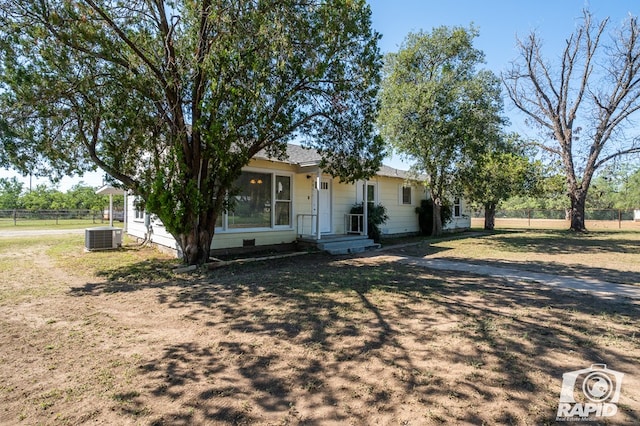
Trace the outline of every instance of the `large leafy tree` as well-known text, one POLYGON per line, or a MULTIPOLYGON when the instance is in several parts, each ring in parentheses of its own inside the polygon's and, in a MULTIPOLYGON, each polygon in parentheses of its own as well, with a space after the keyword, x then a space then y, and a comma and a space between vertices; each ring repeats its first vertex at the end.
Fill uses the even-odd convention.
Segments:
POLYGON ((472 46, 473 39, 479 34, 475 28, 450 27, 437 27, 430 32, 409 33, 397 53, 388 54, 385 58, 384 75, 381 94, 381 109, 378 121, 382 134, 398 152, 414 162, 414 170, 417 175, 426 176, 425 184, 433 202, 433 236, 442 233, 441 209, 445 198, 459 186, 461 167, 471 157, 484 152, 486 142, 497 137, 502 121, 500 114, 502 110, 499 81, 491 72, 476 69, 484 60, 484 54, 472 46))
POLYGON ((587 209, 598 209, 602 210, 609 209, 635 209, 640 208, 640 171, 637 164, 630 163, 621 164, 611 164, 604 167, 593 179, 587 200, 587 209))
POLYGON ((530 125, 540 130, 542 141, 539 146, 561 162, 565 176, 571 207, 571 230, 585 231, 585 206, 588 191, 595 173, 605 165, 623 156, 640 152, 640 140, 632 120, 640 108, 640 28, 636 17, 629 17, 623 27, 611 32, 611 39, 607 40, 609 24, 608 18, 598 24, 589 12, 585 11, 583 20, 566 42, 557 63, 547 60, 543 54, 542 41, 534 32, 524 40, 518 40, 520 56, 511 70, 502 76, 509 96, 517 108, 525 114, 530 125))
POLYGON ((324 170, 347 181, 372 175, 381 162, 382 144, 373 132, 381 59, 377 45, 378 35, 371 28, 370 9, 364 0, 175 0, 4 0, 0 6, 0 116, 4 121, 0 129, 0 162, 12 164, 23 172, 35 168, 42 174, 89 170, 96 165, 144 199, 147 209, 156 214, 176 238, 188 263, 201 263, 207 259, 217 216, 226 208, 227 197, 242 169, 261 149, 282 158, 288 141, 297 138, 324 155, 324 170))
POLYGON ((22 203, 20 198, 23 191, 23 185, 15 176, 10 179, 6 178, 0 178, 0 209, 17 209, 22 207, 22 203))
POLYGON ((542 190, 543 167, 540 160, 532 160, 531 150, 527 148, 516 134, 502 136, 496 144, 478 155, 462 170, 464 194, 467 200, 482 207, 485 215, 484 228, 488 230, 493 230, 495 226, 495 218, 496 210, 501 202, 517 195, 532 196, 540 194, 542 190))
POLYGON ((557 172, 557 166, 550 166, 543 163, 542 173, 538 180, 535 193, 531 193, 514 195, 501 203, 501 207, 506 210, 561 210, 566 212, 569 208, 569 200, 566 195, 566 180, 561 172, 557 172))
MULTIPOLYGON (((96 211, 101 211, 109 206, 109 197, 104 195, 96 195, 96 188, 85 185, 82 181, 68 190, 65 194, 66 209, 86 209, 96 211)), ((124 203, 123 196, 113 196, 112 201, 113 207, 117 209, 122 209, 124 203)))
POLYGON ((616 206, 617 208, 628 209, 640 209, 640 169, 637 169, 624 179, 619 192, 617 195, 616 206))
POLYGON ((68 208, 67 207, 65 194, 55 188, 49 187, 44 184, 40 184, 26 193, 21 198, 21 202, 26 210, 48 210, 52 209, 55 210, 68 208))

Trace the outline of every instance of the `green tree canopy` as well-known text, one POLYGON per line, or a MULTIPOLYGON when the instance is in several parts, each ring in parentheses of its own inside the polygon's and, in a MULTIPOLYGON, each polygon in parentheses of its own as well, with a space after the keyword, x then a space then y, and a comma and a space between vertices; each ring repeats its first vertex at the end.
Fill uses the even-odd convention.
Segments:
POLYGON ((502 110, 499 81, 491 72, 476 69, 484 60, 484 53, 473 47, 473 39, 479 34, 475 28, 449 27, 433 28, 431 33, 419 32, 408 35, 397 53, 390 53, 385 58, 384 75, 381 94, 381 109, 378 121, 382 134, 400 154, 415 162, 415 174, 426 176, 426 183, 434 208, 434 236, 442 232, 440 212, 444 197, 459 189, 460 168, 469 158, 484 152, 486 144, 498 137, 499 129, 503 123, 500 114, 502 110))
POLYGON ((640 169, 637 169, 636 171, 625 177, 616 198, 616 208, 629 209, 640 209, 640 169))
POLYGON ((510 210, 527 210, 531 209, 550 210, 566 210, 570 208, 570 204, 567 196, 566 179, 562 173, 561 166, 553 163, 550 164, 542 162, 542 167, 541 174, 537 183, 537 187, 534 193, 517 194, 510 197, 502 203, 502 208, 510 210))
POLYGON ((531 153, 517 135, 511 134, 500 138, 497 144, 484 152, 474 157, 472 162, 462 169, 462 178, 465 195, 468 201, 482 206, 485 213, 485 229, 492 230, 495 225, 495 215, 496 209, 502 201, 517 195, 524 195, 535 196, 541 192, 543 166, 539 160, 531 160, 531 153))
MULTIPOLYGON (((86 209, 96 211, 101 211, 109 205, 109 197, 107 196, 96 194, 96 189, 81 182, 75 185, 65 193, 66 203, 66 209, 86 209)), ((113 196, 113 202, 114 208, 124 208, 123 196, 113 196)))
POLYGON ((48 186, 44 184, 39 184, 32 190, 27 192, 21 197, 24 208, 30 210, 66 209, 67 207, 65 194, 57 189, 48 186))
POLYGON ((11 179, 4 178, 0 178, 0 209, 6 210, 7 209, 18 209, 23 207, 20 196, 21 196, 23 189, 23 184, 18 181, 16 177, 12 177, 11 179))
POLYGON ((262 149, 276 157, 284 156, 287 142, 297 138, 324 155, 323 170, 348 181, 373 175, 381 163, 383 144, 374 132, 381 59, 377 45, 379 36, 371 28, 371 11, 365 0, 140 1, 100 0, 4 0, 0 6, 0 115, 6 123, 0 127, 0 163, 10 163, 22 171, 34 169, 42 173, 79 171, 99 167, 143 199, 147 209, 158 216, 180 245, 186 263, 206 262, 217 219, 242 168, 262 149))
MULTIPOLYGON (((64 193, 57 188, 42 184, 37 185, 35 189, 25 192, 23 184, 14 177, 10 179, 0 178, 0 209, 56 210, 84 210, 101 211, 109 205, 109 200, 107 196, 96 194, 96 189, 81 182, 75 185, 64 193)), ((116 196, 113 200, 115 208, 123 208, 123 196, 116 196)))

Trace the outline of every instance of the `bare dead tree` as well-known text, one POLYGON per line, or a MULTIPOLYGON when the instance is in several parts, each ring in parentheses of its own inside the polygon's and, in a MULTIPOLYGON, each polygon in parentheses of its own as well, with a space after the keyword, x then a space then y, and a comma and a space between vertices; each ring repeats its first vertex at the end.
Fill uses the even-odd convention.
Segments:
POLYGON ((610 45, 605 41, 609 24, 609 18, 597 23, 589 11, 585 10, 582 23, 567 40, 559 61, 554 64, 544 58, 541 39, 533 32, 524 40, 518 39, 519 57, 502 77, 508 95, 518 109, 524 113, 529 125, 541 131, 541 140, 537 143, 539 147, 561 160, 566 178, 568 195, 571 201, 571 231, 585 231, 585 205, 587 193, 594 174, 604 164, 629 154, 640 153, 640 140, 633 133, 632 118, 640 108, 640 30, 637 17, 629 16, 623 26, 610 33, 610 45))

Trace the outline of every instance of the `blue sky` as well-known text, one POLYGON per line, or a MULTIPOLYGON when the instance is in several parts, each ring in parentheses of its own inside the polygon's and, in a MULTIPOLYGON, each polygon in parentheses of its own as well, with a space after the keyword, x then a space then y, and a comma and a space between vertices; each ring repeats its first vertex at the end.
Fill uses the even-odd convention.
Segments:
POLYGON ((516 35, 523 37, 536 30, 545 42, 545 49, 549 55, 560 54, 565 39, 573 32, 581 17, 584 8, 589 9, 597 19, 611 17, 611 28, 618 26, 631 13, 638 16, 640 9, 640 3, 636 0, 538 0, 531 1, 512 0, 368 0, 372 10, 373 27, 383 36, 379 46, 383 52, 396 51, 408 32, 423 30, 429 32, 436 26, 462 26, 467 27, 472 23, 478 28, 480 33, 475 46, 485 52, 487 67, 497 73, 505 69, 517 55, 515 47, 516 35))
MULTIPOLYGON (((486 68, 498 74, 506 70, 510 62, 518 56, 515 47, 516 36, 525 37, 532 31, 536 31, 545 42, 545 55, 552 60, 561 54, 564 41, 573 31, 578 23, 584 8, 588 8, 598 20, 610 17, 612 29, 619 26, 629 14, 640 15, 640 3, 636 0, 536 0, 532 1, 516 0, 368 0, 372 10, 373 27, 383 35, 379 45, 383 53, 397 51, 408 32, 421 30, 428 31, 437 26, 461 26, 468 27, 472 22, 478 29, 480 34, 476 41, 475 46, 486 54, 486 68)), ((63 191, 82 180, 87 184, 97 186, 101 184, 102 173, 91 173, 82 178, 75 177, 64 179, 58 187, 63 191)), ((409 165, 404 163, 396 156, 385 161, 391 166, 406 169, 409 165)), ((518 118, 507 101, 505 102, 505 111, 515 126, 518 118)), ((14 172, 0 171, 0 177, 15 176, 14 172)), ((33 181, 42 183, 47 180, 33 181)), ((28 176, 24 181, 28 184, 28 176)))
MULTIPOLYGON (((397 51, 408 33, 422 30, 428 32, 439 26, 458 26, 469 27, 472 23, 479 31, 479 36, 475 40, 475 47, 485 52, 485 67, 498 75, 510 68, 510 63, 517 58, 516 37, 525 38, 534 30, 544 42, 544 56, 551 60, 560 57, 566 41, 579 23, 585 8, 589 10, 598 21, 610 17, 610 30, 620 27, 630 13, 635 16, 640 15, 640 3, 636 0, 537 0, 531 1, 513 0, 368 0, 372 10, 373 28, 383 36, 379 44, 383 53, 397 51)), ((505 114, 510 120, 514 130, 526 134, 527 130, 509 101, 505 98, 505 114)), ((395 156, 385 162, 391 166, 404 169, 410 166, 395 156)))

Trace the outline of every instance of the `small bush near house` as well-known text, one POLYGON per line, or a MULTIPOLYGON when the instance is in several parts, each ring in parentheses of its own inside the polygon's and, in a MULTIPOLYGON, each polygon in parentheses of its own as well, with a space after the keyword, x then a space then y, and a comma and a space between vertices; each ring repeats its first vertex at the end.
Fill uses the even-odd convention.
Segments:
MULTIPOLYGON (((381 204, 376 205, 370 202, 368 205, 368 236, 376 242, 380 242, 381 233, 379 226, 385 223, 389 218, 387 214, 387 209, 381 204)), ((351 209, 350 214, 363 214, 363 203, 359 203, 354 205, 351 209)))
MULTIPOLYGON (((433 227, 433 203, 431 199, 423 200, 422 199, 420 207, 416 207, 416 212, 419 216, 419 225, 422 235, 428 236, 431 235, 433 227)), ((447 202, 445 202, 442 207, 441 212, 441 217, 443 228, 452 218, 452 206, 447 202)))

